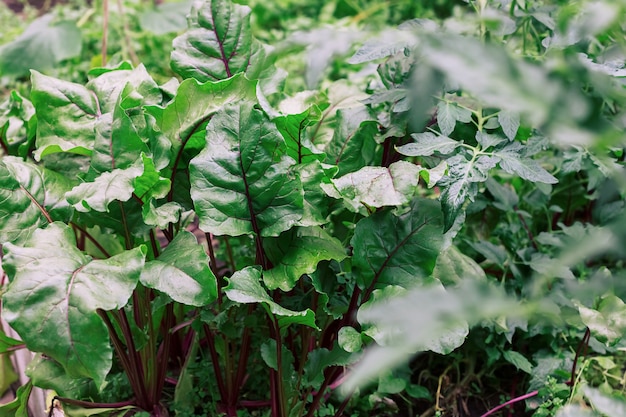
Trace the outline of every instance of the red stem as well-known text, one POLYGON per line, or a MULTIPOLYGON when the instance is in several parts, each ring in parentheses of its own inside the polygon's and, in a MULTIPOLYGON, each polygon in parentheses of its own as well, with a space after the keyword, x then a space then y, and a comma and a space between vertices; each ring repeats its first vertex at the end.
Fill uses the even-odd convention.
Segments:
POLYGON ((538 390, 536 390, 529 393, 512 399, 490 410, 481 416, 482 417, 486 417, 490 415, 503 408, 515 403, 537 395, 538 394, 538 390))

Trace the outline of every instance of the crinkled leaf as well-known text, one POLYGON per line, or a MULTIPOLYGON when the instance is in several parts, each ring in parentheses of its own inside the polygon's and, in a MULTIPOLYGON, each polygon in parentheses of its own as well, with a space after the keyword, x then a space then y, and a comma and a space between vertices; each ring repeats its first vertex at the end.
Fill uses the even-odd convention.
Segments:
POLYGON ((608 345, 612 345, 620 341, 626 332, 626 306, 622 300, 614 295, 608 295, 601 300, 596 309, 592 309, 581 305, 578 308, 582 321, 587 325, 595 337, 608 345))
POLYGON ((77 250, 74 234, 71 228, 61 223, 52 223, 45 229, 39 229, 20 247, 9 243, 3 246, 6 252, 3 264, 11 282, 3 297, 3 317, 15 329, 31 351, 44 353, 59 362, 70 376, 92 378, 100 387, 111 366, 112 352, 106 327, 96 312, 97 309, 109 310, 121 308, 126 304, 139 279, 140 272, 144 264, 145 248, 139 247, 104 260, 94 260, 77 250))
POLYGON ((228 284, 224 289, 226 295, 230 300, 240 303, 261 303, 274 315, 278 316, 278 321, 281 328, 293 323, 308 326, 317 329, 315 322, 315 315, 313 311, 309 309, 302 311, 292 311, 281 306, 272 300, 260 283, 262 274, 260 267, 247 267, 243 269, 235 272, 228 280, 228 284))
POLYGON ((519 114, 509 111, 503 110, 498 113, 497 119, 499 123, 508 139, 512 142, 515 138, 518 130, 520 126, 520 119, 519 114))
POLYGON ((250 8, 227 0, 209 0, 202 2, 196 2, 188 16, 189 28, 184 34, 174 39, 171 57, 171 66, 174 71, 184 78, 194 78, 201 82, 223 80, 236 74, 245 72, 252 76, 258 71, 257 66, 263 63, 264 57, 263 46, 252 37, 250 25, 250 8))
POLYGON ((353 327, 349 326, 345 326, 340 329, 337 336, 338 343, 341 348, 347 352, 356 352, 360 351, 363 344, 361 333, 353 327))
POLYGON ((441 133, 444 137, 450 135, 454 130, 457 121, 464 123, 469 123, 471 120, 471 111, 465 108, 460 107, 454 103, 449 101, 440 101, 437 105, 437 122, 441 133))
POLYGON ((171 165, 194 133, 202 130, 211 117, 226 104, 243 100, 254 100, 256 96, 256 84, 239 75, 223 81, 215 82, 200 83, 194 79, 185 80, 180 85, 174 98, 165 107, 155 106, 146 106, 146 111, 156 119, 156 126, 171 143, 170 155, 171 165))
POLYGON ((446 136, 436 135, 430 132, 424 133, 416 133, 411 135, 415 141, 399 147, 396 149, 402 154, 408 156, 429 156, 436 152, 443 154, 448 154, 461 145, 461 142, 456 141, 446 136))
POLYGON ((135 178, 133 182, 134 192, 143 202, 148 201, 153 198, 158 199, 165 197, 170 190, 171 182, 169 179, 161 177, 154 164, 153 160, 144 154, 141 154, 140 157, 143 163, 143 171, 141 175, 135 178))
POLYGON ((405 161, 399 161, 392 164, 387 168, 368 166, 364 167, 357 171, 332 180, 332 184, 321 184, 322 188, 332 197, 343 199, 347 207, 352 211, 366 214, 370 207, 375 208, 405 204, 413 198, 422 168, 418 166, 405 161))
POLYGON ((209 260, 203 248, 192 233, 183 230, 170 243, 156 260, 147 262, 141 273, 141 283, 147 287, 156 289, 166 294, 174 300, 182 304, 199 307, 207 305, 217 297, 217 286, 216 279, 209 267, 209 260))
POLYGON ((341 261, 347 257, 344 247, 338 240, 324 233, 321 233, 317 236, 306 235, 300 236, 288 236, 289 243, 281 248, 280 258, 272 261, 275 267, 263 273, 263 280, 267 288, 271 290, 278 288, 286 292, 290 291, 295 285, 302 275, 311 273, 315 271, 318 263, 323 260, 333 260, 341 261))
POLYGON ((378 124, 370 113, 367 108, 362 106, 354 108, 337 110, 337 116, 336 127, 332 139, 328 144, 325 149, 327 155, 326 162, 339 166, 339 175, 343 175, 357 170, 374 162, 376 158, 376 154, 377 145, 374 138, 378 131, 378 124))
POLYGON ((0 142, 9 155, 20 156, 25 159, 29 152, 30 148, 34 142, 36 130, 36 124, 35 109, 31 102, 16 91, 12 91, 8 99, 0 104, 0 142))
POLYGON ((69 179, 54 172, 24 161, 20 158, 5 155, 0 162, 0 201, 4 201, 0 207, 0 243, 8 242, 19 243, 28 238, 37 228, 42 226, 50 220, 68 220, 71 212, 64 198, 64 193, 72 187, 69 179), (46 216, 50 216, 49 220, 46 216))
POLYGON ((432 274, 443 239, 443 222, 440 205, 437 201, 425 199, 416 199, 410 203, 410 209, 396 216, 391 210, 380 211, 358 222, 351 243, 353 247, 353 266, 358 285, 362 288, 385 285, 399 285, 407 288, 422 283, 432 274))
POLYGON ((283 139, 274 126, 262 112, 249 103, 243 102, 227 106, 214 117, 207 128, 207 146, 199 155, 190 161, 191 195, 203 230, 216 234, 236 236, 249 233, 257 233, 263 236, 275 236, 295 225, 303 215, 303 203, 302 188, 298 179, 287 171, 295 162, 286 155, 286 147, 283 139))
POLYGON ((178 221, 183 210, 182 206, 176 202, 169 202, 159 206, 155 206, 155 202, 151 199, 148 203, 142 206, 142 214, 144 221, 147 225, 163 228, 167 227, 168 224, 177 222, 178 221))
POLYGON ((38 160, 49 154, 59 152, 71 152, 86 155, 91 155, 94 142, 96 122, 102 113, 95 94, 82 85, 56 79, 42 74, 36 71, 31 71, 31 78, 32 87, 31 94, 31 100, 36 110, 38 119, 36 144, 37 148, 33 156, 38 160))
POLYGON ((97 395, 98 390, 92 379, 86 378, 76 378, 68 375, 63 367, 58 362, 51 358, 38 353, 34 357, 29 363, 25 371, 26 375, 30 378, 34 385, 40 388, 48 390, 54 390, 57 395, 73 398, 86 398, 97 395))
POLYGON ((21 35, 11 42, 0 47, 0 75, 7 76, 22 76, 27 75, 29 70, 33 69, 41 71, 55 67, 61 61, 80 55, 82 44, 82 35, 75 22, 64 20, 55 22, 55 14, 49 13, 35 19, 21 35))
POLYGON ((505 171, 512 174, 516 174, 522 178, 534 182, 540 182, 550 184, 558 183, 558 180, 541 166, 537 161, 529 158, 522 157, 520 153, 520 144, 516 142, 509 145, 503 149, 493 153, 496 157, 500 158, 499 165, 505 171))
POLYGON ((285 140, 287 148, 287 155, 299 163, 307 163, 316 160, 323 160, 326 156, 319 151, 306 135, 306 128, 319 122, 320 116, 320 109, 316 106, 312 106, 303 112, 296 114, 291 114, 278 117, 273 120, 285 140))

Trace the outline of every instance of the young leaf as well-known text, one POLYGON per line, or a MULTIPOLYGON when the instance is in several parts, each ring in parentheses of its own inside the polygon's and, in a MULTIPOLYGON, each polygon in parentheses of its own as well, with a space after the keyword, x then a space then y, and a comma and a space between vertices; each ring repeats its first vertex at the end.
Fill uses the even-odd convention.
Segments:
POLYGON ((276 236, 295 225, 303 215, 303 200, 301 183, 287 171, 296 162, 287 156, 285 143, 275 127, 260 110, 256 109, 251 103, 243 102, 227 106, 214 117, 207 128, 207 146, 199 155, 190 161, 191 195, 203 230, 219 235, 225 234, 233 236, 251 233, 267 236, 276 236))
POLYGON ((440 131, 443 136, 449 136, 454 130, 457 121, 464 123, 469 123, 471 120, 471 111, 467 109, 460 107, 454 103, 449 101, 440 101, 437 105, 437 121, 440 131))
POLYGON ((37 149, 34 154, 35 159, 40 159, 49 154, 59 152, 71 152, 83 155, 91 155, 95 136, 95 128, 97 120, 102 114, 96 97, 94 93, 81 85, 56 79, 32 70, 31 77, 32 88, 31 93, 31 99, 36 110, 38 119, 37 132, 37 149))
POLYGON ((352 211, 367 214, 368 207, 378 208, 385 206, 393 206, 407 203, 413 197, 422 168, 418 166, 405 161, 399 161, 392 164, 387 168, 368 166, 364 167, 357 171, 332 180, 333 185, 327 184, 320 185, 331 197, 343 199, 347 207, 352 211))
POLYGON ((315 313, 309 309, 302 311, 292 311, 281 306, 272 300, 260 283, 262 274, 260 267, 247 267, 234 273, 228 280, 228 284, 224 289, 226 295, 230 300, 240 303, 262 303, 274 315, 278 316, 278 321, 281 328, 293 323, 300 324, 318 329, 315 323, 315 313))
POLYGON ((10 97, 4 102, 0 104, 0 143, 5 151, 8 155, 26 157, 34 141, 36 130, 36 124, 35 109, 31 102, 16 91, 12 91, 10 97))
POLYGON ((94 260, 77 250, 72 228, 60 223, 52 223, 45 229, 39 229, 20 247, 9 243, 4 246, 6 253, 3 264, 11 282, 3 297, 3 314, 5 319, 15 329, 31 351, 44 353, 58 361, 70 376, 92 378, 100 387, 111 366, 112 351, 105 325, 96 312, 97 309, 109 310, 121 308, 126 304, 139 279, 140 272, 144 264, 145 248, 139 247, 104 260, 94 260))
POLYGON ((252 37, 250 26, 250 8, 227 0, 208 0, 203 2, 196 2, 188 16, 189 28, 186 33, 174 39, 171 60, 172 69, 183 78, 194 78, 200 82, 224 80, 236 74, 245 72, 253 74, 257 71, 255 66, 263 63, 263 46, 252 37))
POLYGON ((408 288, 424 282, 432 274, 443 239, 443 222, 440 205, 437 201, 425 199, 416 199, 410 205, 410 209, 404 213, 397 215, 390 210, 380 211, 358 222, 351 243, 353 247, 353 266, 359 287, 366 289, 372 286, 391 285, 398 285, 408 288))
POLYGON ((430 132, 424 133, 415 133, 411 135, 415 141, 399 147, 396 149, 402 154, 408 156, 429 156, 436 152, 443 154, 448 154, 461 145, 461 142, 456 141, 446 136, 436 135, 430 132))
POLYGON ((518 130, 520 126, 520 119, 519 114, 509 111, 503 110, 498 113, 498 121, 508 139, 512 142, 515 138, 518 130))
POLYGON ((309 127, 320 121, 320 109, 316 106, 312 106, 303 112, 296 114, 291 114, 278 117, 273 120, 277 128, 284 138, 287 146, 287 154, 299 164, 306 163, 316 160, 323 160, 326 156, 319 151, 306 135, 304 130, 309 127))
POLYGON ((346 258, 345 249, 338 240, 324 233, 317 236, 306 235, 291 238, 286 250, 278 260, 272 260, 275 267, 263 273, 263 280, 267 288, 271 290, 278 288, 286 292, 290 291, 295 285, 302 275, 311 273, 315 271, 318 263, 323 260, 329 260, 333 259, 340 261, 346 258))
POLYGON ((20 386, 17 390, 16 394, 16 398, 12 401, 2 405, 0 405, 0 417, 30 417, 29 411, 28 402, 33 386, 32 382, 28 381, 25 385, 20 386))
POLYGON ((192 233, 182 230, 170 243, 157 259, 146 263, 140 278, 141 283, 147 287, 153 288, 166 294, 174 300, 182 304, 199 307, 207 305, 217 297, 217 285, 215 277, 209 268, 209 260, 203 248, 192 233))

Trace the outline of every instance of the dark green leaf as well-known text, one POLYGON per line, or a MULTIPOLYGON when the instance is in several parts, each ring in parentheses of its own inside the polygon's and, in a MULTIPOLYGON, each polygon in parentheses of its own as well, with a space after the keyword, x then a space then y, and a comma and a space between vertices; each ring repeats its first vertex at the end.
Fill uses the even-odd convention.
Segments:
POLYGON ((272 300, 260 283, 262 274, 259 267, 247 267, 234 273, 228 280, 228 286, 224 288, 226 296, 231 300, 240 303, 262 303, 273 315, 278 316, 278 321, 281 328, 293 323, 300 324, 317 329, 315 322, 315 315, 313 311, 309 309, 302 311, 292 311, 281 306, 272 300))
POLYGON ((174 39, 171 60, 171 65, 174 71, 184 78, 194 78, 200 82, 224 80, 236 74, 245 72, 249 75, 254 75, 258 70, 256 66, 263 63, 263 46, 252 37, 250 26, 250 8, 227 0, 210 0, 203 2, 195 2, 188 17, 189 27, 186 33, 174 39))
POLYGON ((429 156, 436 152, 443 154, 448 154, 461 145, 461 142, 456 141, 446 136, 436 135, 427 131, 426 133, 419 133, 410 135, 416 141, 399 147, 397 149, 401 154, 409 156, 429 156))
POLYGON ((156 260, 147 262, 141 273, 141 283, 147 287, 156 289, 166 294, 174 300, 182 304, 191 305, 199 307, 207 305, 217 297, 217 285, 215 277, 209 268, 209 260, 204 249, 197 241, 192 233, 182 230, 167 247, 156 260))
POLYGON ((333 260, 341 261, 347 257, 346 252, 343 246, 337 239, 331 237, 320 229, 318 235, 309 235, 307 232, 315 234, 315 231, 309 231, 303 230, 301 235, 293 237, 286 247, 286 251, 282 251, 280 258, 272 261, 275 267, 263 273, 263 280, 267 288, 271 290, 278 288, 286 292, 290 291, 295 285, 302 275, 311 273, 315 271, 318 263, 323 260, 333 260))
POLYGON ((353 247, 353 268, 360 288, 377 287, 387 285, 400 285, 406 288, 421 284, 432 274, 443 239, 443 222, 440 205, 436 200, 416 199, 410 204, 410 210, 397 215, 390 210, 380 211, 358 222, 351 243, 353 247))
POLYGON ((304 367, 304 383, 308 386, 318 388, 323 383, 324 377, 324 370, 331 366, 344 366, 349 364, 352 355, 335 345, 335 347, 331 350, 324 348, 318 348, 309 352, 307 360, 304 367))
POLYGON ((292 114, 278 117, 273 120, 285 140, 287 148, 287 154, 299 164, 311 162, 315 160, 323 160, 326 156, 319 151, 306 135, 306 128, 319 122, 320 116, 320 109, 316 106, 312 106, 303 112, 296 114, 292 114))
POLYGON ((16 394, 16 398, 12 401, 6 404, 0 405, 0 417, 30 417, 29 411, 28 402, 33 386, 32 382, 28 381, 25 385, 20 386, 17 390, 16 394))
POLYGON ((512 364, 518 369, 523 371, 528 374, 532 374, 533 367, 531 363, 520 353, 515 351, 505 350, 503 353, 504 359, 508 362, 512 364))
POLYGON ((191 195, 203 230, 216 234, 236 236, 254 232, 263 236, 275 236, 297 224, 303 214, 303 192, 299 179, 287 171, 295 162, 286 155, 286 147, 283 139, 274 126, 261 111, 254 108, 252 104, 243 102, 237 105, 228 105, 213 118, 207 129, 207 147, 190 162, 191 195))
POLYGON ((51 13, 42 16, 33 21, 25 31, 15 40, 0 47, 0 75, 7 76, 27 76, 30 69, 41 71, 55 67, 59 62, 79 55, 82 47, 82 36, 74 21, 54 21, 55 15, 51 13))
POLYGON ((6 335, 4 331, 0 328, 0 355, 10 351, 10 349, 15 347, 18 346, 23 345, 23 342, 19 340, 14 339, 6 335))
POLYGON ((97 386, 101 386, 111 366, 112 352, 106 328, 97 313, 97 309, 109 310, 121 308, 126 304, 139 279, 140 272, 144 264, 145 248, 136 248, 105 260, 92 260, 77 249, 72 228, 60 223, 53 223, 45 229, 37 229, 22 248, 9 243, 4 246, 6 253, 3 265, 10 278, 10 284, 3 298, 3 317, 19 334, 30 350, 43 353, 57 360, 71 376, 93 378, 97 386))

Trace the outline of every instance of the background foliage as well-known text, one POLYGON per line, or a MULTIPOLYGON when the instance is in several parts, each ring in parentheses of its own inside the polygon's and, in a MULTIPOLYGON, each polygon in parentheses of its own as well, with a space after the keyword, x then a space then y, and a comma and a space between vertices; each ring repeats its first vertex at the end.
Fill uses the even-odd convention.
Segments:
POLYGON ((248 2, 248 7, 224 0, 154 4, 101 1, 90 5, 67 3, 41 14, 27 7, 18 20, 0 5, 0 19, 16 22, 0 35, 0 75, 4 100, 0 105, 0 240, 3 251, 2 317, 19 333, 21 341, 0 334, 0 351, 5 357, 20 347, 39 353, 27 371, 32 382, 18 389, 16 401, 0 407, 0 416, 27 415, 25 404, 32 385, 54 390, 68 415, 261 415, 284 416, 371 415, 470 416, 487 414, 549 416, 624 416, 624 306, 624 155, 626 48, 623 1, 369 1, 365 0, 248 2))

